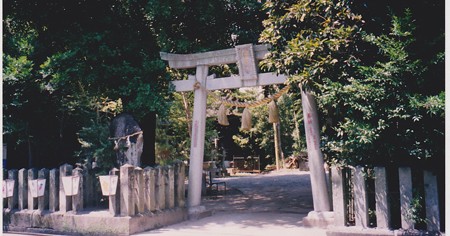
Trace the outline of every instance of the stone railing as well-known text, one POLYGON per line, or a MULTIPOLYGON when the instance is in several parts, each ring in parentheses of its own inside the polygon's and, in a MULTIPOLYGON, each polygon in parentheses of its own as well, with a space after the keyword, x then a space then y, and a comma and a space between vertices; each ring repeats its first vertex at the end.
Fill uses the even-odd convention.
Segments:
MULTIPOLYGON (((4 208, 11 210, 34 210, 64 213, 70 211, 74 213, 82 211, 87 207, 93 207, 99 197, 98 190, 100 185, 96 176, 78 167, 74 169, 71 165, 65 164, 58 169, 35 169, 3 170, 5 183, 14 181, 13 189, 7 189, 9 184, 3 184, 3 197, 4 208), (64 176, 79 176, 79 184, 75 195, 67 193, 64 188, 63 181, 64 176), (45 189, 38 198, 31 190, 32 180, 45 180, 45 189), (9 191, 12 196, 6 198, 5 194, 9 191)), ((109 196, 109 211, 112 216, 132 216, 146 212, 161 211, 166 209, 185 208, 185 165, 181 161, 170 166, 154 168, 150 167, 142 168, 129 165, 124 165, 117 169, 112 169, 111 174, 119 176, 116 190, 114 195, 109 196)))
POLYGON ((409 167, 401 167, 397 169, 381 167, 376 167, 372 169, 366 169, 363 167, 358 166, 356 167, 331 167, 332 196, 335 226, 384 229, 389 230, 415 230, 420 223, 423 230, 434 232, 438 232, 442 230, 441 226, 439 202, 438 184, 436 175, 432 172, 427 170, 421 171, 414 171, 409 167), (415 177, 411 174, 415 172, 415 177))

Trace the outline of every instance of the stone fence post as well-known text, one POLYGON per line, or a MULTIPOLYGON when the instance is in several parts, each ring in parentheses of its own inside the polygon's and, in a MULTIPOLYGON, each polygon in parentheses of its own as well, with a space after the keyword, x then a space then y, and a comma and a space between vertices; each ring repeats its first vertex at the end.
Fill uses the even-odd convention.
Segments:
POLYGON ((18 206, 19 210, 23 210, 27 208, 28 204, 28 173, 26 169, 23 168, 19 170, 18 175, 18 206))
POLYGON ((390 225, 391 218, 390 211, 390 207, 388 195, 389 190, 388 189, 388 183, 386 171, 386 167, 374 167, 375 179, 375 194, 376 210, 377 228, 384 229, 389 229, 390 225))
POLYGON ((156 206, 157 210, 164 210, 165 208, 165 184, 164 171, 162 167, 157 167, 156 170, 156 206))
POLYGON ((84 198, 83 200, 84 194, 84 180, 83 169, 79 168, 81 167, 76 167, 72 172, 72 176, 78 176, 79 178, 78 194, 72 196, 72 210, 75 212, 82 211, 84 208, 84 198))
POLYGON ((165 168, 165 177, 166 187, 165 192, 166 204, 165 202, 166 208, 172 209, 175 207, 175 203, 174 194, 175 196, 174 189, 174 170, 173 166, 167 166, 169 167, 165 168))
POLYGON ((72 169, 73 169, 72 165, 66 164, 64 164, 60 166, 59 172, 60 176, 59 181, 59 207, 60 211, 64 213, 71 210, 72 204, 72 197, 70 196, 66 196, 65 191, 62 180, 64 176, 71 176, 72 174, 72 169))
POLYGON ((184 171, 184 167, 182 162, 176 162, 174 166, 174 173, 175 191, 174 195, 175 201, 175 206, 178 207, 184 207, 184 194, 185 196, 184 189, 184 180, 185 176, 184 171))
POLYGON ((16 170, 9 170, 8 173, 8 179, 13 180, 14 180, 14 185, 13 196, 9 198, 8 199, 8 208, 12 210, 12 209, 16 209, 18 204, 18 171, 16 170))
MULTIPOLYGON (((34 198, 32 197, 31 188, 30 184, 28 182, 28 192, 27 190, 28 194, 28 209, 31 210, 37 209, 37 202, 38 204, 37 198, 34 198)), ((37 170, 34 168, 32 168, 28 170, 28 181, 37 179, 37 170)))
POLYGON ((39 211, 43 211, 49 209, 49 183, 50 185, 49 176, 49 172, 47 169, 43 168, 44 169, 39 170, 38 174, 38 178, 40 179, 44 179, 46 180, 45 187, 44 195, 40 197, 38 197, 38 209, 39 211))
POLYGON ((345 226, 346 224, 346 204, 344 200, 344 182, 342 170, 341 168, 336 166, 332 166, 331 169, 332 194, 333 198, 332 197, 334 216, 334 222, 335 226, 345 226))
POLYGON ((135 179, 134 188, 133 190, 134 204, 136 206, 137 212, 135 213, 144 213, 144 191, 145 193, 144 185, 145 181, 144 183, 143 169, 139 167, 134 168, 135 179))
POLYGON ((436 176, 431 171, 425 170, 424 175, 425 204, 427 223, 427 231, 438 232, 440 231, 440 217, 439 206, 438 191, 437 180, 436 176))
POLYGON ((115 175, 119 176, 119 177, 116 189, 116 194, 111 196, 109 196, 109 211, 111 215, 115 216, 120 214, 120 204, 121 198, 120 200, 121 194, 120 187, 120 174, 119 169, 115 168, 114 168, 110 171, 110 175, 115 175))
POLYGON ((155 171, 154 169, 150 167, 146 167, 144 170, 144 180, 145 184, 144 191, 145 191, 144 196, 144 200, 145 202, 144 207, 145 211, 154 211, 156 210, 156 206, 155 197, 156 196, 155 191, 155 171))
POLYGON ((134 171, 134 166, 129 164, 126 164, 120 167, 120 178, 119 176, 120 182, 120 216, 134 216, 135 214, 135 210, 134 199, 133 195, 135 178, 134 171))
POLYGON ((59 170, 57 169, 51 169, 49 175, 49 211, 51 212, 55 212, 59 210, 59 195, 60 187, 59 170))
POLYGON ((410 218, 410 210, 413 197, 412 186, 412 181, 411 168, 409 167, 400 167, 399 170, 399 176, 400 194, 401 216, 401 226, 402 228, 407 230, 412 229, 414 228, 414 224, 410 218))
POLYGON ((355 213, 355 225, 363 228, 367 228, 369 224, 369 218, 368 211, 369 213, 368 200, 368 193, 366 187, 366 182, 364 170, 364 167, 358 166, 354 168, 353 182, 354 186, 354 191, 355 213))

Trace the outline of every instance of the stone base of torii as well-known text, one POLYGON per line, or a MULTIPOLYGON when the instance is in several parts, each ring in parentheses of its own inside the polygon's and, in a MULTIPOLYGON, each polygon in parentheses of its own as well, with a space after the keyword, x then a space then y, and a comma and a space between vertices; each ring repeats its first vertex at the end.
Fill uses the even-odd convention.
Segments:
MULTIPOLYGON (((264 45, 245 44, 229 49, 191 54, 178 54, 160 53, 162 59, 168 61, 170 67, 176 69, 196 68, 196 75, 188 76, 188 80, 174 81, 172 82, 177 92, 188 91, 194 91, 194 105, 192 123, 192 134, 189 169, 188 204, 190 214, 195 217, 205 214, 206 208, 201 205, 202 173, 204 150, 207 94, 211 90, 228 89, 246 87, 251 87, 285 83, 287 76, 270 73, 258 73, 258 61, 263 59, 268 52, 268 47, 264 45), (208 77, 208 70, 209 66, 237 63, 240 75, 223 78, 217 78, 213 75, 208 77)), ((325 174, 323 156, 320 150, 320 138, 317 113, 314 97, 307 91, 302 90, 302 102, 308 153, 314 209, 304 220, 311 226, 324 226, 332 221, 332 213, 325 174)))

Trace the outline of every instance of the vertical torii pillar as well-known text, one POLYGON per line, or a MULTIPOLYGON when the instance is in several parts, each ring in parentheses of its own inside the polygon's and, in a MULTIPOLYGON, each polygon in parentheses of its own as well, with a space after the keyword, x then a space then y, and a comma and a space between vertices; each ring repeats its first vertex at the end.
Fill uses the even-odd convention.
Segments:
MULTIPOLYGON (((199 206, 201 202, 202 174, 205 136, 207 91, 203 89, 196 89, 194 92, 194 105, 192 123, 192 131, 190 160, 189 173, 188 204, 191 210, 202 210, 193 208, 199 206)), ((206 87, 206 81, 208 73, 208 65, 197 65, 195 79, 199 84, 201 86, 206 87)))
POLYGON ((285 82, 287 76, 270 73, 258 73, 257 61, 262 60, 268 52, 266 45, 257 45, 248 44, 236 46, 236 48, 199 53, 191 54, 172 54, 161 52, 160 54, 162 59, 168 61, 171 68, 180 69, 196 68, 196 76, 188 76, 188 80, 174 81, 171 83, 175 86, 175 90, 179 92, 194 90, 194 105, 192 123, 192 134, 189 171, 188 205, 190 214, 194 215, 205 210, 201 203, 201 196, 202 174, 205 137, 206 111, 206 106, 208 90, 229 89, 236 88, 261 86, 275 84, 281 84, 285 82), (216 79, 214 75, 208 77, 208 70, 209 66, 228 64, 234 64, 235 62, 238 66, 239 70, 239 76, 234 75, 230 77, 216 79))
POLYGON ((304 118, 304 122, 307 146, 308 158, 313 199, 314 211, 309 212, 307 217, 303 219, 305 225, 317 227, 325 227, 334 224, 334 214, 331 210, 330 198, 329 198, 325 172, 324 167, 323 155, 320 149, 320 137, 318 116, 317 111, 317 107, 314 96, 312 95, 310 91, 306 90, 300 86, 301 90, 302 105, 304 118))

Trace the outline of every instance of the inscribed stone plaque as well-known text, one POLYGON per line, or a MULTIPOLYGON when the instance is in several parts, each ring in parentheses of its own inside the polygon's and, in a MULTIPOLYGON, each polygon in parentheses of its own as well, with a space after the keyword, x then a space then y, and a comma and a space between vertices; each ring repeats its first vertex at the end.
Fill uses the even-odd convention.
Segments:
POLYGON ((242 80, 255 80, 258 78, 257 73, 257 69, 252 45, 250 44, 245 44, 247 45, 242 45, 236 46, 236 52, 237 62, 239 70, 239 73, 242 80))

